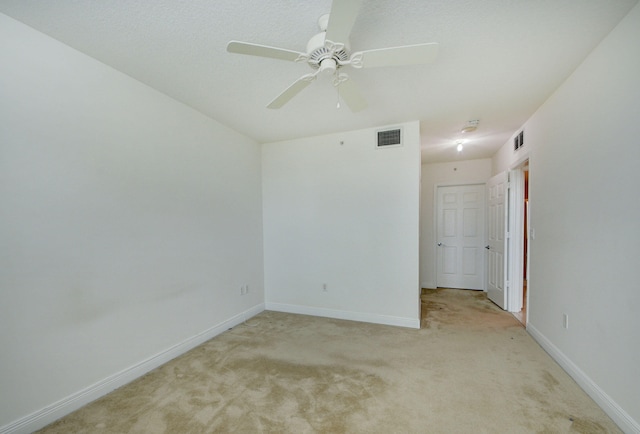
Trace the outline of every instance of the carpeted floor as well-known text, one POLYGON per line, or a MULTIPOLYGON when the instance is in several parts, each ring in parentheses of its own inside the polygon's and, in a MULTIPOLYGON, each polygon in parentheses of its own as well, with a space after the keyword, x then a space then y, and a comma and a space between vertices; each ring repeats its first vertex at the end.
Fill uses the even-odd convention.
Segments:
POLYGON ((422 329, 418 330, 273 312, 265 312, 125 386, 43 429, 44 433, 432 433, 620 433, 612 421, 532 339, 513 316, 498 309, 480 292, 447 289, 422 291, 422 329))

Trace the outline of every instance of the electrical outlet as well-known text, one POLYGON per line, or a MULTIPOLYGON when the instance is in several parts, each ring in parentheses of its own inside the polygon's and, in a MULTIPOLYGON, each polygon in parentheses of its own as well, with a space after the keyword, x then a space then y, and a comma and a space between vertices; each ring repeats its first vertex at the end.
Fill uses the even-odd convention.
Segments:
POLYGON ((563 314, 563 327, 566 329, 570 328, 569 327, 569 321, 568 314, 563 314))

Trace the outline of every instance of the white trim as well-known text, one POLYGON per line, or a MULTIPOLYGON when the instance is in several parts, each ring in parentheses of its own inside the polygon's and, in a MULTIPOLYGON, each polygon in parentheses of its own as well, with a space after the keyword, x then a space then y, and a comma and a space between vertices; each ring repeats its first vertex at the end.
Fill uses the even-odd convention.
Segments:
POLYGON ((509 312, 521 312, 523 303, 522 302, 524 253, 523 243, 524 235, 524 217, 523 213, 524 195, 524 175, 521 167, 517 167, 509 171, 509 181, 510 187, 508 191, 508 225, 510 236, 508 241, 509 245, 508 250, 509 254, 508 259, 508 270, 507 274, 510 284, 507 290, 507 305, 505 310, 509 312))
MULTIPOLYGON (((523 154, 519 156, 519 158, 514 161, 509 167, 511 169, 516 168, 523 165, 528 159, 529 161, 529 147, 528 149, 527 147, 526 152, 521 153, 523 154)), ((518 149, 520 150, 514 152, 519 152, 522 148, 518 149)), ((513 136, 512 139, 510 140, 513 140, 513 136)))
POLYGON ((487 181, 472 181, 468 182, 458 181, 454 181, 452 182, 439 182, 434 184, 434 192, 437 191, 438 186, 439 187, 461 186, 474 185, 485 185, 487 181))
POLYGON ((265 305, 261 303, 179 343, 119 372, 112 375, 41 409, 4 426, 0 427, 0 434, 15 434, 30 433, 39 429, 128 383, 190 350, 265 310, 265 305))
POLYGON ((525 312, 525 324, 529 323, 529 317, 531 309, 529 308, 530 306, 531 282, 530 266, 531 256, 530 252, 532 239, 530 235, 531 233, 530 203, 529 198, 526 203, 527 204, 526 211, 527 230, 528 232, 527 236, 528 240, 526 253, 527 259, 525 266, 526 266, 527 286, 526 296, 526 300, 523 301, 526 307, 525 312))
POLYGON ((420 328, 420 322, 419 318, 414 319, 403 317, 399 317, 377 314, 329 309, 310 306, 295 305, 279 303, 267 302, 265 310, 315 316, 363 322, 396 326, 418 329, 420 328))
POLYGON ((640 434, 640 424, 636 421, 627 413, 589 377, 538 330, 528 322, 527 329, 529 333, 541 346, 579 385, 606 413, 618 426, 623 432, 640 434))

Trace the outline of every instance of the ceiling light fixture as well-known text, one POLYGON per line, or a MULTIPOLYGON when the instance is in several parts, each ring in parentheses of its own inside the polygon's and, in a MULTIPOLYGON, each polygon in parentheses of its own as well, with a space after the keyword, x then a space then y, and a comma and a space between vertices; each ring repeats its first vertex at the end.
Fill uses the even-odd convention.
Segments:
POLYGON ((479 122, 479 120, 472 120, 468 121, 467 125, 461 129, 461 133, 469 133, 474 131, 477 129, 479 122))
POLYGON ((456 148, 458 152, 462 152, 463 148, 463 144, 466 142, 462 140, 457 140, 459 141, 456 141, 457 146, 456 148))

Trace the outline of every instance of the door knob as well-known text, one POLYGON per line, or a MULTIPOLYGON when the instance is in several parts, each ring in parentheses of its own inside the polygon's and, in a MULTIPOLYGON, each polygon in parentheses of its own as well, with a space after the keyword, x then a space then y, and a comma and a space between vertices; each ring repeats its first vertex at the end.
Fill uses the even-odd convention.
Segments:
POLYGON ((485 248, 485 249, 489 250, 490 249, 490 245, 486 245, 485 248))
POLYGON ((438 245, 436 246, 440 246, 444 245, 440 242, 436 244, 438 245))

